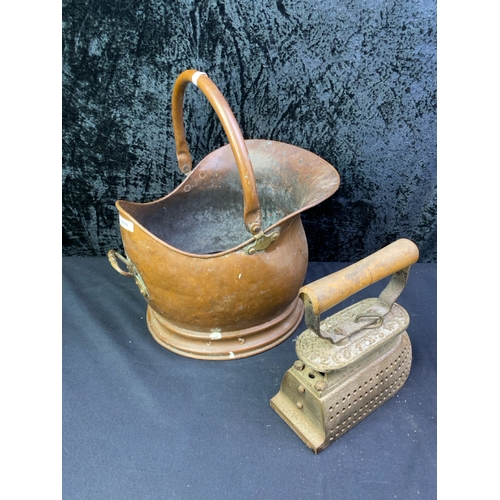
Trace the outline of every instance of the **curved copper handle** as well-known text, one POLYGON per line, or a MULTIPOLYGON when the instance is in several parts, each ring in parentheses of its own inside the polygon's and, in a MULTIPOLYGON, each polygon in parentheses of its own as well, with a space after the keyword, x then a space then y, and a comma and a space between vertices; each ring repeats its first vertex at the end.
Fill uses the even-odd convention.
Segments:
POLYGON ((317 316, 331 308, 358 291, 390 275, 407 268, 419 259, 419 248, 411 241, 407 239, 400 239, 354 264, 343 269, 302 287, 299 291, 299 295, 309 306, 311 313, 317 316))
POLYGON ((172 97, 172 116, 177 158, 180 170, 186 174, 192 170, 192 158, 187 144, 183 119, 183 108, 185 89, 189 83, 195 84, 207 98, 214 109, 221 123, 229 141, 237 164, 243 190, 244 212, 243 216, 246 228, 254 236, 262 231, 262 219, 260 206, 253 169, 243 137, 236 119, 227 102, 216 86, 205 73, 191 69, 183 72, 179 75, 174 85, 172 97))

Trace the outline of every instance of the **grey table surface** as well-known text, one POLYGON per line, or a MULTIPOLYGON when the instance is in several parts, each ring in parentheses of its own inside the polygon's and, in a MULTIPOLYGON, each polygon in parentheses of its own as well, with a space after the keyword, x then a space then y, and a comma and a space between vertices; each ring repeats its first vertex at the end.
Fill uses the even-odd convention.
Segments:
MULTIPOLYGON (((308 498, 363 499, 433 499, 437 496, 436 421, 437 408, 436 395, 437 364, 436 347, 436 264, 418 264, 412 266, 408 283, 398 301, 409 313, 411 320, 408 332, 412 342, 413 362, 408 381, 397 394, 324 451, 315 456, 270 406, 269 401, 278 392, 283 375, 296 359, 295 340, 305 328, 304 322, 283 344, 251 358, 221 362, 194 360, 174 354, 158 345, 148 332, 145 318, 146 304, 132 280, 118 275, 104 257, 64 257, 63 262, 63 400, 63 498, 68 499, 272 499, 308 498)), ((343 263, 309 263, 307 283, 348 265, 343 263)), ((346 300, 342 307, 367 297, 378 295, 385 282, 380 282, 346 300)))

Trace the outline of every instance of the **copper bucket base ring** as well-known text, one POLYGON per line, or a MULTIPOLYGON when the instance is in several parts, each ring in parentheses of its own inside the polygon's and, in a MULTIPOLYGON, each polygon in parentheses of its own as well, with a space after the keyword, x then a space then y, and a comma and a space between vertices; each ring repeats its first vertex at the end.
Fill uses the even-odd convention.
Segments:
POLYGON ((273 320, 251 328, 230 332, 222 332, 202 333, 181 328, 171 323, 148 306, 147 311, 147 322, 149 330, 154 339, 163 347, 177 354, 196 359, 213 360, 218 360, 222 361, 248 357, 261 353, 279 344, 289 337, 297 328, 303 318, 303 302, 297 297, 285 310, 285 311, 273 320))

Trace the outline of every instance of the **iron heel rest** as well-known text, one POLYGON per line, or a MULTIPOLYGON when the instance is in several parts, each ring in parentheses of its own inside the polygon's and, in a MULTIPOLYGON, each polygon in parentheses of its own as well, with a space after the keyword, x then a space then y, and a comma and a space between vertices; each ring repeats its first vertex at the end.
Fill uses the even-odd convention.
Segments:
POLYGON ((411 240, 400 239, 359 262, 301 288, 299 294, 304 303, 307 329, 297 338, 296 349, 298 359, 284 375, 279 392, 271 400, 271 406, 315 454, 322 451, 389 399, 403 386, 410 372, 412 357, 411 343, 406 330, 409 324, 409 314, 395 302, 406 285, 410 266, 418 260, 418 248, 411 240), (365 299, 320 322, 320 314, 362 289, 390 275, 391 280, 378 298, 365 299))

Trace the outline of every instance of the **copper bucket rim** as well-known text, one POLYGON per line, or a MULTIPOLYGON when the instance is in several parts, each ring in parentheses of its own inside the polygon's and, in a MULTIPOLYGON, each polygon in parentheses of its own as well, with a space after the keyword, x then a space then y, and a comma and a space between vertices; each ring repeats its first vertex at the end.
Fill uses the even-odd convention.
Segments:
MULTIPOLYGON (((148 202, 140 203, 123 200, 119 200, 115 202, 120 214, 138 226, 149 236, 159 243, 178 253, 186 256, 204 259, 222 257, 233 252, 241 250, 255 241, 256 236, 250 236, 241 243, 223 251, 209 254, 193 253, 178 248, 170 244, 153 233, 126 210, 124 205, 149 206, 157 204, 177 194, 182 194, 182 189, 189 180, 191 175, 205 166, 205 162, 210 160, 211 156, 217 154, 221 149, 229 147, 231 145, 225 145, 206 156, 174 190, 159 199, 148 202)), ((338 189, 339 183, 339 175, 334 171, 333 181, 328 188, 326 185, 320 196, 289 214, 284 216, 278 221, 263 229, 264 236, 269 232, 305 211, 317 205, 331 196, 338 189)), ((278 141, 272 141, 265 139, 251 139, 244 142, 264 142, 277 144, 301 150, 310 155, 314 155, 331 168, 330 164, 318 156, 311 152, 289 144, 278 141)))

